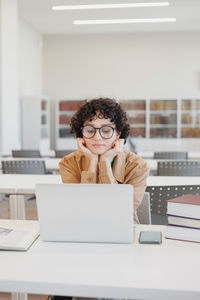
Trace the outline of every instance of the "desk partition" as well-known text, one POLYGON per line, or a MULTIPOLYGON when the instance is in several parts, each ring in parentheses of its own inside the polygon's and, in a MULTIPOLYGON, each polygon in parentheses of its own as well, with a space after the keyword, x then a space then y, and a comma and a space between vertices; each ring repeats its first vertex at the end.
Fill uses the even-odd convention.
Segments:
POLYGON ((200 193, 200 183, 199 181, 199 185, 190 185, 164 186, 151 186, 147 187, 146 191, 150 194, 150 200, 151 214, 152 224, 166 225, 167 223, 167 215, 166 217, 167 209, 167 200, 181 196, 184 194, 192 194, 199 195, 200 193))

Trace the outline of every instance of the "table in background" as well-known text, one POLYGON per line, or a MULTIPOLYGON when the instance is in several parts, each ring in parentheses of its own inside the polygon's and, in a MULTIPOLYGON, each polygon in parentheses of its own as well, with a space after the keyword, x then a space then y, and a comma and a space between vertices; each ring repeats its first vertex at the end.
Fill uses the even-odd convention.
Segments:
POLYGON ((10 218, 13 219, 24 219, 25 217, 25 200, 24 196, 28 194, 35 194, 35 188, 36 184, 60 184, 62 183, 60 175, 35 175, 27 174, 29 175, 9 174, 0 174, 0 193, 3 194, 9 194, 10 196, 10 218))
MULTIPOLYGON (((154 151, 138 151, 137 154, 138 155, 145 159, 153 159, 154 155, 154 151)), ((200 152, 196 151, 191 152, 190 150, 188 153, 188 159, 191 160, 200 160, 200 152)))
MULTIPOLYGON (((36 184, 60 184, 62 183, 60 175, 30 175, 8 174, 0 174, 0 194, 10 194, 10 217, 14 219, 25 219, 25 201, 24 196, 28 194, 35 194, 35 188, 36 184)), ((198 176, 149 176, 147 179, 147 186, 176 186, 181 185, 179 186, 200 185, 200 177, 198 176)))
POLYGON ((185 186, 196 185, 200 185, 200 176, 149 176, 147 179, 147 186, 185 186))

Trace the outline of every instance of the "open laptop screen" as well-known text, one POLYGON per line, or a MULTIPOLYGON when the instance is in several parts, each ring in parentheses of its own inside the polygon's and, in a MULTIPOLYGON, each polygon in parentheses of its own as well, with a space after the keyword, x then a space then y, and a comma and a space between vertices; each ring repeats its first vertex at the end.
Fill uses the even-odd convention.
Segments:
POLYGON ((133 188, 131 185, 99 184, 40 184, 36 186, 36 194, 39 222, 40 224, 41 236, 44 241, 56 241, 79 242, 96 242, 119 243, 133 243, 133 235, 133 188))

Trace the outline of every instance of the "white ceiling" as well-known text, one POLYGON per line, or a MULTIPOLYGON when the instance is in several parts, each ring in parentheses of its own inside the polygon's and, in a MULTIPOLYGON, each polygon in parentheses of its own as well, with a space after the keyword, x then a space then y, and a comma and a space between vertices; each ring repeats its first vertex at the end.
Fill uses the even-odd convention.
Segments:
POLYGON ((38 31, 44 34, 69 34, 92 33, 136 32, 161 31, 193 31, 200 30, 200 0, 168 0, 171 6, 165 7, 141 8, 106 9, 97 10, 54 11, 50 8, 54 5, 63 5, 112 3, 157 2, 167 1, 165 0, 95 0, 19 0, 19 14, 21 18, 38 31), (105 25, 73 25, 73 20, 97 19, 142 18, 174 18, 178 19, 176 23, 127 24, 105 25))

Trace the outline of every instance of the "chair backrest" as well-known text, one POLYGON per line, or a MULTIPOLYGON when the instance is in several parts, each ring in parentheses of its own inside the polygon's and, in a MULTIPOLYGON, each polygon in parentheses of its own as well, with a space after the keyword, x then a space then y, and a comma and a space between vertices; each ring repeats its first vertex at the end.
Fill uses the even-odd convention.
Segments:
POLYGON ((75 151, 76 150, 55 150, 55 154, 56 158, 61 158, 75 151))
POLYGON ((200 176, 200 161, 165 161, 163 162, 158 162, 158 170, 157 175, 160 176, 200 176))
POLYGON ((150 201, 150 194, 147 192, 145 192, 143 199, 140 205, 137 210, 137 213, 140 224, 151 224, 151 218, 150 201))
POLYGON ((130 147, 130 151, 136 153, 136 146, 133 142, 131 138, 129 137, 127 141, 128 142, 130 147))
POLYGON ((180 152, 173 151, 169 152, 154 152, 154 159, 181 159, 185 160, 188 159, 188 152, 180 152))
POLYGON ((26 158, 24 157, 36 158, 40 158, 41 156, 40 151, 38 150, 12 150, 12 156, 15 157, 19 157, 17 158, 21 157, 24 158, 22 157, 26 158))
POLYGON ((46 172, 45 161, 29 160, 24 161, 22 160, 14 161, 16 160, 10 160, 8 161, 2 161, 2 170, 3 174, 44 174, 48 173, 46 172))
POLYGON ((194 194, 199 195, 200 193, 200 183, 199 185, 183 186, 151 186, 146 188, 146 193, 147 191, 150 195, 151 218, 152 224, 165 225, 167 224, 167 215, 166 217, 167 209, 167 200, 186 194, 194 194))

